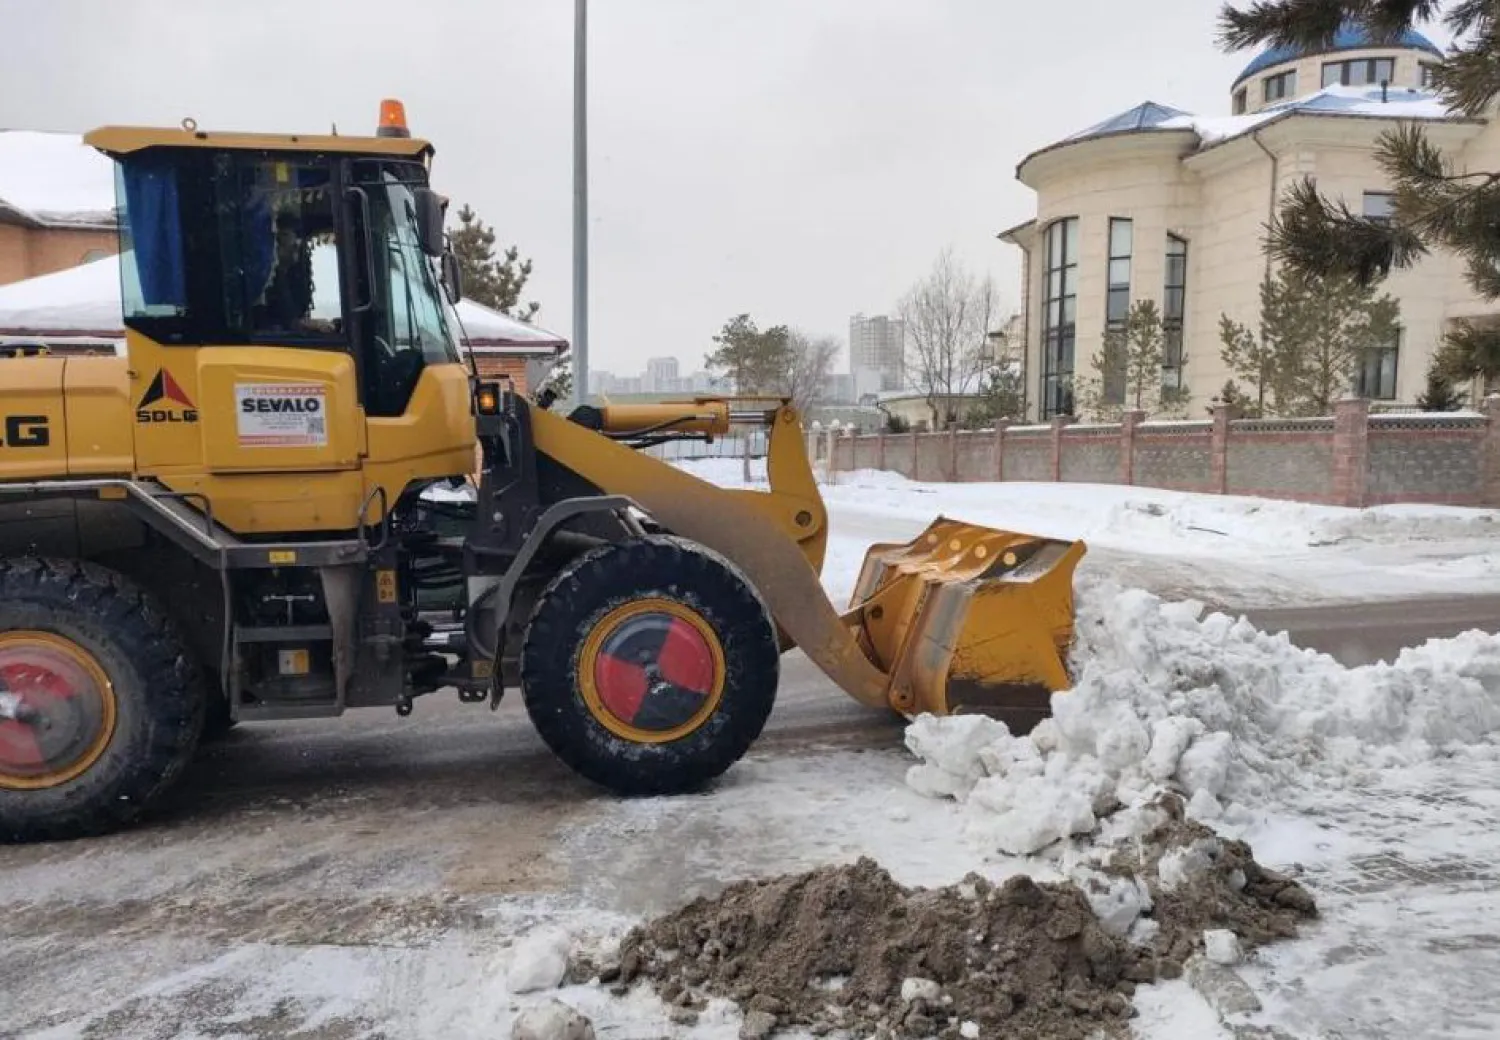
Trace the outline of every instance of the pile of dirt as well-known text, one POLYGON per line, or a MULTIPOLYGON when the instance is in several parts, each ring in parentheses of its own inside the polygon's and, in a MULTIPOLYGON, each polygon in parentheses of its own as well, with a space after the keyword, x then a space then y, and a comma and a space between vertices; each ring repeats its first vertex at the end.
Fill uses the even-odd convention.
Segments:
POLYGON ((1129 864, 1119 855, 1104 868, 1117 879, 1138 867, 1137 878, 1152 894, 1144 919, 1156 924, 1124 935, 1106 927, 1077 883, 1038 883, 1021 874, 996 885, 974 874, 954 886, 932 889, 902 887, 872 860, 764 880, 739 882, 630 932, 621 944, 619 963, 600 975, 620 992, 645 980, 684 1022, 712 996, 733 999, 745 1013, 744 1037, 765 1037, 782 1028, 894 1038, 1024 1035, 1049 1040, 1127 1035, 1135 984, 1180 976, 1187 958, 1202 951, 1204 929, 1230 929, 1246 950, 1277 936, 1295 934, 1297 921, 1316 914, 1312 899, 1302 887, 1257 865, 1244 843, 1224 842, 1190 821, 1170 817, 1153 837, 1161 843, 1142 864, 1129 864))

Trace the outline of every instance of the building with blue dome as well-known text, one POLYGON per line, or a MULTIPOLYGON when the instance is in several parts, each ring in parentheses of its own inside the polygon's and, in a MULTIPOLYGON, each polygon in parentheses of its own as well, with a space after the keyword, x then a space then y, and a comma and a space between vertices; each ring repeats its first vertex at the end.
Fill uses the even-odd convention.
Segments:
POLYGON ((1408 29, 1396 44, 1373 44, 1368 33, 1355 26, 1345 25, 1336 35, 1330 48, 1314 51, 1292 48, 1266 48, 1243 69, 1232 85, 1232 109, 1235 114, 1251 113, 1315 89, 1337 85, 1360 87, 1431 87, 1430 71, 1441 58, 1441 51, 1422 34, 1408 29))
MULTIPOLYGON (((1500 134, 1491 118, 1466 118, 1447 109, 1431 91, 1432 71, 1443 55, 1425 35, 1410 31, 1394 42, 1380 43, 1348 25, 1323 49, 1269 48, 1254 56, 1230 85, 1227 112, 1211 115, 1192 114, 1158 96, 1106 117, 1022 158, 1015 173, 1036 195, 1036 216, 998 236, 1023 251, 1022 331, 1030 418, 1079 413, 1075 391, 1082 379, 1098 379, 1090 367, 1109 327, 1122 321, 1134 301, 1152 298, 1165 319, 1167 342, 1163 387, 1187 389, 1186 415, 1199 417, 1231 376, 1220 359, 1221 316, 1259 328, 1259 286, 1269 264, 1263 249, 1264 228, 1287 190, 1310 175, 1322 191, 1375 220, 1390 214, 1390 185, 1374 154, 1381 134, 1403 122, 1417 121, 1458 169, 1500 169, 1500 134)), ((1424 388, 1427 363, 1450 323, 1459 319, 1500 320, 1495 307, 1473 296, 1458 257, 1433 253, 1412 270, 1394 273, 1383 285, 1401 304, 1400 339, 1375 350, 1349 375, 1347 393, 1371 399, 1373 408, 1411 405, 1424 388)))

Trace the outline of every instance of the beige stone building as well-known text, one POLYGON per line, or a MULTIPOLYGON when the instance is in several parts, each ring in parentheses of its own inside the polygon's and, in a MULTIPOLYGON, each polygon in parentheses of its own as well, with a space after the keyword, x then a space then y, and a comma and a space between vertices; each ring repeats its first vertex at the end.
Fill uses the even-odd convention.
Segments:
MULTIPOLYGON (((1149 101, 1024 157, 1016 176, 1037 194, 1036 217, 998 236, 1024 250, 1024 321, 1029 416, 1042 419, 1076 411, 1072 381, 1090 376, 1107 327, 1140 298, 1155 300, 1169 328, 1164 386, 1187 385, 1189 415, 1199 417, 1230 376, 1220 358, 1220 314, 1258 328, 1258 286, 1267 268, 1262 233, 1277 200, 1290 186, 1311 174, 1321 191, 1372 217, 1389 213, 1388 182, 1373 153, 1379 135, 1403 121, 1418 120, 1459 169, 1500 169, 1500 130, 1492 119, 1472 120, 1450 114, 1430 93, 1429 69, 1441 53, 1421 35, 1409 32, 1397 46, 1371 47, 1358 32, 1344 32, 1326 52, 1267 51, 1255 58, 1229 88, 1229 116, 1199 117, 1149 101)), ((1497 313, 1470 292, 1458 257, 1435 252, 1411 270, 1392 274, 1383 287, 1400 300, 1402 328, 1398 341, 1370 356, 1354 375, 1349 391, 1379 406, 1410 404, 1424 388, 1426 364, 1449 321, 1497 313)))
POLYGON ((118 248, 111 160, 84 144, 78 135, 0 130, 0 286, 47 274, 116 253, 118 248))

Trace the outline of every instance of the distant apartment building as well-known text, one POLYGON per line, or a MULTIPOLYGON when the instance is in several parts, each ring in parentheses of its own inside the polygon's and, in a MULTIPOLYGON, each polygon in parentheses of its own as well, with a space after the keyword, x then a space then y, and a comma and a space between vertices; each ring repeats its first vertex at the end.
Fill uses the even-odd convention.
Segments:
POLYGON ((679 388, 679 363, 676 357, 658 357, 647 360, 644 384, 646 392, 658 393, 665 392, 676 392, 679 388))
POLYGON ((849 344, 849 373, 856 376, 862 371, 879 373, 879 390, 893 390, 901 388, 903 382, 904 328, 902 321, 884 315, 868 316, 857 314, 850 319, 849 344))

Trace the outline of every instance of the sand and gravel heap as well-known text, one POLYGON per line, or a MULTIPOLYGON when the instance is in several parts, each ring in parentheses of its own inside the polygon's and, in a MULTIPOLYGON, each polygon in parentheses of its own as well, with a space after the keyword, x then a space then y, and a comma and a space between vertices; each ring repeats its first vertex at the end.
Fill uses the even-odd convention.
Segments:
POLYGON ((711 996, 734 1000, 745 1014, 742 1037, 765 1037, 782 1028, 807 1029, 818 1035, 949 1038, 1014 1035, 1050 1040, 1127 1035, 1135 984, 1180 976, 1185 959, 1204 950, 1204 930, 1231 930, 1247 950, 1278 936, 1294 935, 1299 921, 1316 913, 1311 897, 1297 883, 1260 868, 1243 843, 1221 840, 1203 826, 1181 818, 1179 805, 1151 835, 1156 847, 1143 859, 1135 849, 1101 865, 1101 878, 1139 882, 1147 908, 1134 907, 1126 935, 1100 917, 1078 883, 1041 883, 1019 874, 996 886, 974 874, 949 887, 930 889, 902 887, 872 860, 764 880, 739 882, 629 933, 621 944, 617 986, 648 982, 662 998, 684 1010, 703 1006, 711 996))

